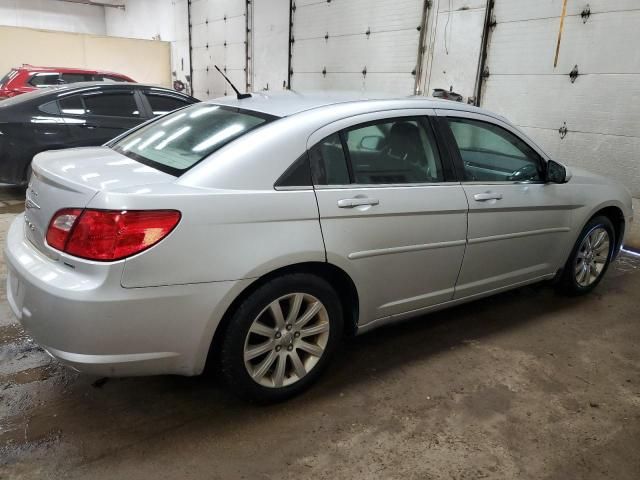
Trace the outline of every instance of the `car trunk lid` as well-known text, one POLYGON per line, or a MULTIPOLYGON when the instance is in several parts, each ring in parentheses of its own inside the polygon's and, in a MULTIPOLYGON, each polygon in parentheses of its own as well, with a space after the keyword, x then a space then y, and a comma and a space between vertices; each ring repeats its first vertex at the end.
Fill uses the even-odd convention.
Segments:
POLYGON ((45 237, 50 220, 57 211, 64 208, 84 208, 98 192, 117 190, 133 187, 161 183, 169 183, 175 181, 176 177, 144 165, 120 154, 107 147, 90 147, 44 152, 35 156, 32 165, 32 174, 26 194, 25 209, 25 235, 34 246, 47 255, 57 257, 57 252, 46 244, 45 237))

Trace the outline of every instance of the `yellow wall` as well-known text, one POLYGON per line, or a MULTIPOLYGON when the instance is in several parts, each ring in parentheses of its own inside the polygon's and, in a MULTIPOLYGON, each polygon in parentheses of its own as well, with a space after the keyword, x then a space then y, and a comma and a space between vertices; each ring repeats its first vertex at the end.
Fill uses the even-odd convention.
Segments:
POLYGON ((167 86, 171 86, 170 46, 169 42, 100 36, 14 27, 0 26, 0 78, 12 68, 26 63, 39 66, 72 67, 106 70, 124 74, 139 82, 167 86))

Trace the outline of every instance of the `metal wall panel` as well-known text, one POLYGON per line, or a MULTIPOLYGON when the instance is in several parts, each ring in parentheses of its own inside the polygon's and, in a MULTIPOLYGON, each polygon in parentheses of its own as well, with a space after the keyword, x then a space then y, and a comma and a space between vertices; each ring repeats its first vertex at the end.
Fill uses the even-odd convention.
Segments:
POLYGON ((206 99, 234 93, 214 67, 216 65, 223 69, 232 82, 243 92, 247 86, 247 4, 246 0, 191 0, 191 42, 192 52, 194 96, 200 99, 206 99))
POLYGON ((315 89, 353 89, 363 91, 387 91, 402 95, 412 94, 415 86, 415 72, 418 54, 421 24, 424 4, 423 0, 398 0, 391 2, 384 0, 343 0, 323 1, 299 0, 294 3, 291 54, 291 87, 296 90, 315 89))
POLYGON ((523 129, 557 160, 605 174, 625 184, 635 196, 640 196, 640 53, 640 7, 637 0, 591 0, 587 17, 587 2, 568 2, 557 65, 553 67, 563 1, 496 0, 494 12, 496 24, 490 35, 486 65, 489 76, 484 80, 481 106, 506 116, 523 129), (568 74, 577 65, 579 74, 573 83, 568 74), (559 130, 566 125, 566 132, 559 130))

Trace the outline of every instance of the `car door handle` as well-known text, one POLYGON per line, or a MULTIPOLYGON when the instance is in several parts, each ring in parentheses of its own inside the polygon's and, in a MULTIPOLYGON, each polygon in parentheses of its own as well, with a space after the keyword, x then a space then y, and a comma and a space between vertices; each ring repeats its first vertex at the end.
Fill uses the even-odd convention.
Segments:
POLYGON ((488 193, 483 193, 475 194, 474 196, 474 200, 480 202, 492 200, 501 200, 503 197, 503 195, 499 193, 495 193, 487 192, 488 193))
POLYGON ((370 198, 349 198, 347 199, 342 199, 338 200, 337 204, 339 208, 352 208, 360 206, 373 206, 379 204, 379 200, 370 198))
POLYGON ((98 125, 94 124, 85 124, 87 123, 79 125, 82 128, 93 129, 98 128, 98 125))

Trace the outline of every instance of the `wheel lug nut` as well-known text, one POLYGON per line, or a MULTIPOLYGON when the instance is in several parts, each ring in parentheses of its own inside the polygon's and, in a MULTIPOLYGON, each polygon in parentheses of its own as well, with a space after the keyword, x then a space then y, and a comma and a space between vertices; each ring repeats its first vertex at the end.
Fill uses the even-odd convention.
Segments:
POLYGON ((288 351, 292 351, 293 349, 293 345, 289 345, 287 348, 288 351))
POLYGON ((275 348, 276 352, 279 352, 281 350, 281 346, 279 345, 278 344, 275 348))
POLYGON ((281 334, 280 332, 276 332, 275 337, 276 338, 281 338, 281 334))
POLYGON ((295 332, 294 335, 295 339, 296 338, 300 337, 300 332, 295 332))
POLYGON ((287 324, 286 326, 286 330, 290 331, 292 329, 292 325, 291 324, 287 324))

